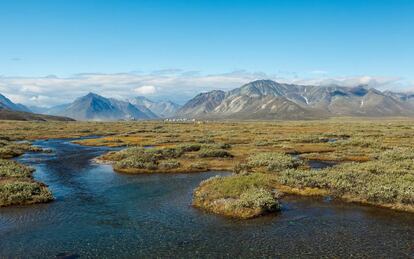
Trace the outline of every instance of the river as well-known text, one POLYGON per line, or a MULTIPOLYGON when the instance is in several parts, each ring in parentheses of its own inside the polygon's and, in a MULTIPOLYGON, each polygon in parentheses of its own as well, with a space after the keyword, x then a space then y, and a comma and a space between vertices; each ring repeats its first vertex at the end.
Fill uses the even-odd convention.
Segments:
POLYGON ((53 153, 28 153, 17 160, 36 168, 35 179, 47 183, 57 200, 46 204, 0 208, 0 257, 40 258, 115 257, 119 258, 136 257, 230 257, 275 257, 280 258, 305 257, 389 257, 414 258, 414 214, 399 212, 368 206, 346 203, 325 198, 286 197, 283 201, 283 210, 279 213, 250 220, 237 220, 206 213, 191 206, 192 190, 203 180, 215 175, 226 175, 225 171, 188 174, 166 174, 130 175, 114 173, 110 165, 93 164, 90 160, 110 149, 101 147, 86 147, 74 144, 67 140, 34 141, 39 146, 52 149, 53 153))

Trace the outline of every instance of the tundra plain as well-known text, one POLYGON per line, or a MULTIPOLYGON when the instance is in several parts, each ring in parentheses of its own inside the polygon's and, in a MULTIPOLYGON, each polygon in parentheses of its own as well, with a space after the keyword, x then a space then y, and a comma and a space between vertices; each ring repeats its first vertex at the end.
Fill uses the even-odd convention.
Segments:
POLYGON ((328 120, 308 121, 220 121, 169 122, 159 121, 135 122, 29 122, 0 121, 1 156, 0 179, 0 202, 2 206, 52 201, 52 195, 44 184, 33 180, 30 168, 9 160, 26 152, 46 152, 30 145, 30 141, 40 139, 73 138, 79 145, 121 147, 120 151, 110 152, 96 159, 100 162, 110 163, 116 172, 131 174, 172 173, 195 173, 207 171, 232 171, 233 175, 226 177, 218 177, 204 181, 194 190, 193 205, 211 212, 237 218, 251 218, 279 210, 281 200, 287 195, 327 196, 331 198, 400 210, 414 212, 414 120, 403 118, 371 119, 360 118, 336 118, 328 120), (330 165, 322 168, 313 168, 311 164, 316 160, 330 165))

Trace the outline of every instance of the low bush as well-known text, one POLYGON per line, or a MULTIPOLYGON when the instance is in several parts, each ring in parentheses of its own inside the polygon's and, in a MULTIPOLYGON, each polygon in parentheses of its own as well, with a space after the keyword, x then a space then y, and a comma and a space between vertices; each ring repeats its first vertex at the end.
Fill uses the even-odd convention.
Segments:
POLYGON ((195 152, 200 150, 201 148, 201 144, 182 144, 176 147, 183 152, 195 152))
POLYGON ((278 180, 282 184, 294 187, 308 187, 325 189, 330 190, 332 194, 339 196, 349 195, 355 198, 375 204, 393 204, 414 205, 414 154, 412 148, 397 148, 393 150, 388 150, 378 155, 378 159, 362 163, 344 163, 333 167, 320 170, 286 170, 278 173, 278 180))
POLYGON ((19 156, 25 153, 26 152, 41 152, 42 150, 41 148, 34 146, 29 142, 13 142, 5 141, 3 140, 0 144, 0 158, 11 158, 19 156))
POLYGON ((266 167, 268 171, 275 172, 291 168, 295 168, 300 165, 300 161, 287 154, 275 152, 271 152, 267 153, 260 153, 253 155, 248 158, 247 166, 251 168, 260 167, 266 167))
POLYGON ((117 161, 114 165, 114 169, 143 169, 154 170, 158 169, 158 165, 156 160, 152 161, 146 161, 142 158, 138 157, 130 157, 117 161))
POLYGON ((208 147, 200 150, 199 157, 202 158, 229 158, 234 156, 228 151, 223 149, 216 149, 208 147))
POLYGON ((0 185, 0 206, 16 205, 21 204, 26 204, 51 201, 53 197, 50 191, 42 184, 37 182, 19 181, 5 183, 0 185))
POLYGON ((159 169, 166 169, 166 170, 178 168, 180 167, 180 163, 176 160, 171 159, 169 160, 165 160, 160 162, 158 166, 159 169))
POLYGON ((133 147, 112 154, 109 156, 111 160, 117 161, 114 164, 114 169, 118 170, 127 169, 137 169, 156 170, 160 169, 165 170, 174 169, 179 167, 180 163, 174 159, 181 157, 180 156, 184 153, 183 148, 173 148, 151 149, 139 147, 133 147))
POLYGON ((0 159, 0 177, 4 177, 23 178, 30 178, 34 169, 23 165, 11 160, 0 159))
POLYGON ((236 203, 236 207, 249 208, 260 208, 265 211, 275 211, 280 209, 280 204, 278 199, 282 196, 276 191, 272 192, 263 188, 255 187, 254 188, 250 188, 241 194, 239 198, 236 203))

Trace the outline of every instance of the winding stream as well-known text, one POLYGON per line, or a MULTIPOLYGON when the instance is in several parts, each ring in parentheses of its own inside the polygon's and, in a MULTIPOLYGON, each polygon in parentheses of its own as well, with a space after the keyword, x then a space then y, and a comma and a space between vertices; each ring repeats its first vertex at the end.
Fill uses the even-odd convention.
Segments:
POLYGON ((78 146, 66 140, 35 141, 38 146, 52 149, 53 153, 32 153, 22 156, 18 161, 36 167, 35 178, 49 185, 56 199, 53 203, 27 206, 0 208, 0 257, 46 258, 109 257, 266 257, 284 257, 288 258, 301 256, 316 257, 323 255, 327 257, 391 257, 414 258, 414 214, 405 213, 323 199, 292 197, 285 198, 282 213, 245 221, 230 219, 202 212, 190 206, 192 189, 201 181, 214 175, 227 173, 213 172, 192 174, 142 175, 127 175, 114 173, 111 166, 94 164, 91 159, 109 150, 109 148, 78 146))

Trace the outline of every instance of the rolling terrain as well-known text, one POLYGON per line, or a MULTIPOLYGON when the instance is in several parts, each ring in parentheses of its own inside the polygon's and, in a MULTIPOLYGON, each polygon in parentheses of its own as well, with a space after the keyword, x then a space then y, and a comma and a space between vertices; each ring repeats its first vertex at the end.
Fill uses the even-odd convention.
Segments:
POLYGON ((65 117, 45 115, 41 114, 32 113, 30 109, 23 105, 14 103, 9 99, 3 95, 0 94, 0 120, 8 120, 31 121, 74 121, 73 119, 65 117))

